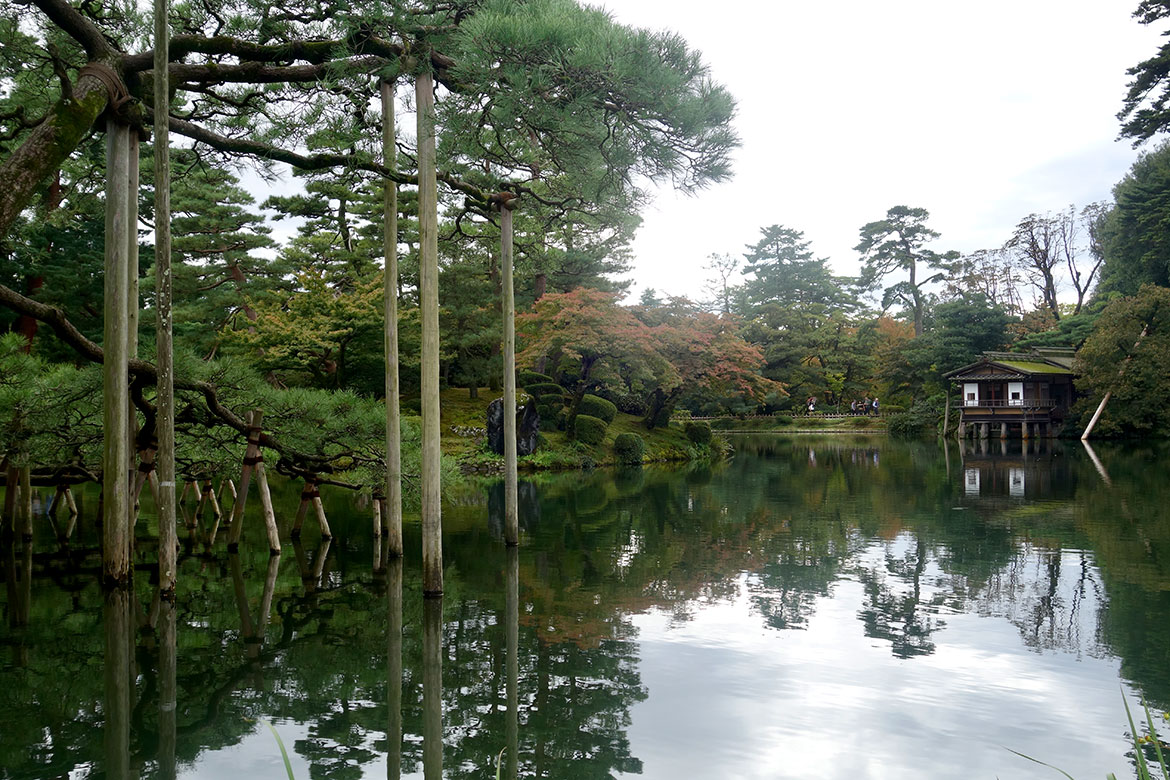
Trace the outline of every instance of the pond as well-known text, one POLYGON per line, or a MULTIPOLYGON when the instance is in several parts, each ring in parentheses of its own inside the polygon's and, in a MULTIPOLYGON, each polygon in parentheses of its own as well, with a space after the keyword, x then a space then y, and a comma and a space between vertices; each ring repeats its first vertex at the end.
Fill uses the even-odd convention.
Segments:
POLYGON ((45 518, 38 518, 34 542, 0 547, 5 586, 0 599, 0 778, 87 777, 286 778, 282 748, 296 778, 497 777, 549 778, 1057 778, 1057 772, 1013 754, 1017 750, 1084 778, 1133 777, 1135 757, 1123 702, 1147 698, 1161 727, 1170 699, 1170 493, 1164 445, 1083 447, 1059 442, 914 443, 848 436, 736 436, 734 458, 719 465, 540 475, 521 481, 521 548, 502 545, 502 485, 479 482, 448 491, 444 511, 445 595, 441 601, 421 597, 418 520, 407 517, 405 562, 387 561, 372 538, 369 506, 347 493, 324 494, 335 538, 326 544, 309 524, 300 543, 287 541, 300 488, 273 484, 285 550, 272 558, 251 500, 239 555, 189 539, 181 555, 176 605, 158 602, 151 584, 154 524, 148 504, 139 523, 135 592, 105 597, 98 584, 96 494, 80 494, 81 521, 68 549, 60 549, 45 518))

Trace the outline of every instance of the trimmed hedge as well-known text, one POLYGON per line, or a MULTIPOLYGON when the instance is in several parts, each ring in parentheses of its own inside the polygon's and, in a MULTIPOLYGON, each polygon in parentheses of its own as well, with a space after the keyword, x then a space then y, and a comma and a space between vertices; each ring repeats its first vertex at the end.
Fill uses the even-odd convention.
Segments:
POLYGON ((643 459, 645 448, 643 439, 635 433, 625 432, 618 435, 614 441, 613 448, 617 461, 624 464, 640 464, 643 459))
POLYGON ((607 425, 615 419, 617 413, 617 409, 616 405, 607 400, 595 395, 585 394, 577 408, 578 415, 582 414, 604 420, 607 425))
POLYGON ((704 422, 687 422, 684 427, 684 430, 688 440, 697 445, 705 445, 709 444, 712 438, 712 432, 708 423, 704 422))
POLYGON ((543 382, 524 386, 525 391, 539 399, 546 395, 552 394, 561 395, 565 395, 565 390, 560 385, 550 382, 543 382))
POLYGON ((607 427, 607 423, 599 418, 578 413, 574 427, 575 438, 582 443, 592 446, 598 445, 604 440, 607 427))
POLYGON ((517 373, 517 386, 524 387, 541 383, 555 383, 555 379, 551 376, 527 370, 522 370, 517 373))

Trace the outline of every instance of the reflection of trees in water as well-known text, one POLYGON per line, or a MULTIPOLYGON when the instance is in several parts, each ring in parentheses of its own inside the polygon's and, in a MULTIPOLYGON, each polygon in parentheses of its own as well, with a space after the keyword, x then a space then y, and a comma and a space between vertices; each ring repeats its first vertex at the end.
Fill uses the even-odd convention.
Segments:
POLYGON ((928 554, 924 538, 918 534, 900 558, 887 549, 884 555, 884 567, 859 565, 855 570, 864 587, 865 600, 859 616, 867 636, 889 642, 893 655, 900 658, 909 658, 934 652, 933 634, 945 626, 945 622, 937 617, 938 608, 945 603, 947 595, 940 592, 930 593, 924 598, 923 576, 926 570, 928 554))

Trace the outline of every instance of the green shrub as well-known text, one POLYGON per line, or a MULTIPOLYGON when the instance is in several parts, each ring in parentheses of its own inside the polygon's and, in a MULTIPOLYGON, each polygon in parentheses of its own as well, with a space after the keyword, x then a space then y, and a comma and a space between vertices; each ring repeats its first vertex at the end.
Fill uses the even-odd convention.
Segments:
POLYGON ((526 388, 532 385, 544 383, 555 383, 554 377, 532 371, 523 370, 518 372, 517 377, 517 385, 526 388))
POLYGON ((698 445, 706 445, 710 443, 712 436, 712 432, 709 424, 705 422, 687 422, 684 427, 685 434, 692 443, 698 445))
POLYGON ((617 462, 625 464, 641 463, 644 455, 645 446, 642 438, 637 434, 630 432, 625 432, 620 434, 615 438, 613 448, 617 462))
POLYGON ((884 416, 889 416, 904 413, 907 411, 904 406, 893 404, 886 405, 886 404, 879 403, 879 413, 884 416))
POLYGON ((607 400, 595 395, 585 394, 578 406, 577 411, 578 415, 585 415, 604 420, 607 425, 613 421, 617 413, 617 409, 616 405, 607 400))
POLYGON ((539 399, 548 394, 565 395, 565 390, 560 385, 550 382, 545 382, 528 385, 523 388, 529 393, 539 399))
POLYGON ((540 418, 541 428, 545 430, 562 430, 564 422, 564 408, 562 404, 558 403, 549 403, 542 399, 537 403, 537 411, 540 418))
POLYGON ((574 426, 574 433, 576 440, 591 446, 599 444, 604 440, 607 427, 607 423, 599 418, 578 413, 574 426))
POLYGON ((866 417, 862 416, 860 417, 855 417, 850 421, 853 427, 862 428, 869 427, 870 423, 870 419, 866 417))
POLYGON ((904 438, 912 438, 922 435, 924 428, 920 421, 913 415, 904 412, 897 414, 888 416, 886 419, 888 432, 892 436, 904 438))

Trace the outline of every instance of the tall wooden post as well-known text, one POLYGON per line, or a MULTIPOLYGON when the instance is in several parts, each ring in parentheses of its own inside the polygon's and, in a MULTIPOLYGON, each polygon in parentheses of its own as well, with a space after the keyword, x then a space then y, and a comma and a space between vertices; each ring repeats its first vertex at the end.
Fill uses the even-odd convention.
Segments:
POLYGON ((129 474, 131 443, 127 435, 129 399, 128 384, 128 321, 129 301, 127 257, 129 221, 127 192, 129 180, 130 128, 112 119, 107 123, 107 190, 105 232, 103 403, 103 432, 104 446, 103 469, 103 576, 107 584, 124 585, 129 583, 131 550, 130 523, 131 511, 129 474))
POLYGON ((420 300, 422 335, 421 352, 421 410, 422 414, 421 503, 423 546, 423 590, 426 595, 440 595, 443 589, 440 472, 439 324, 438 311, 437 183, 436 178, 433 75, 425 71, 416 78, 419 249, 420 255, 420 300))
POLYGON ((172 294, 170 203, 169 107, 169 43, 168 0, 154 0, 154 113, 155 241, 157 393, 156 410, 156 434, 158 445, 156 464, 158 479, 157 511, 159 528, 159 580, 161 593, 167 597, 173 596, 176 578, 177 557, 177 539, 173 369, 172 294))
POLYGON ((519 543, 518 522, 518 498, 516 404, 515 341, 515 309, 513 275, 513 204, 511 200, 502 204, 500 211, 501 223, 501 257, 503 302, 504 354, 503 378, 504 404, 505 506, 505 543, 513 547, 519 543))
MULTIPOLYGON (((385 511, 382 524, 388 537, 388 555, 399 557, 403 555, 401 481, 401 430, 400 411, 397 301, 398 293, 398 205, 397 184, 387 178, 384 182, 384 251, 385 257, 384 282, 385 360, 386 456, 385 511)), ((380 85, 383 114, 383 164, 394 171, 396 164, 395 86, 392 82, 383 80, 380 85)))
MULTIPOLYGON (((138 219, 138 192, 140 184, 140 143, 137 131, 131 128, 127 140, 129 148, 127 167, 126 210, 127 218, 126 237, 126 276, 127 300, 126 333, 128 361, 136 359, 138 349, 139 299, 139 253, 137 227, 138 219)), ((133 401, 127 397, 127 423, 126 434, 129 441, 130 453, 126 476, 132 491, 136 481, 137 473, 135 460, 137 452, 137 416, 133 401)), ((128 504, 130 526, 132 530, 137 520, 137 498, 132 494, 128 504)))

